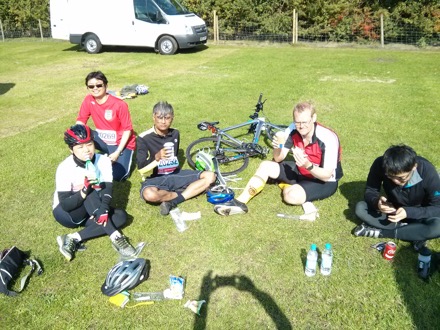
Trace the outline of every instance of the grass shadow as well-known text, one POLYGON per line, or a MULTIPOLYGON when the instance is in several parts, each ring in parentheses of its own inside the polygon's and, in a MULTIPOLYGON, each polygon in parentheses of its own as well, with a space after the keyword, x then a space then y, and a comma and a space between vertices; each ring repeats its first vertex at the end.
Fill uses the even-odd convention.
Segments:
POLYGON ((16 85, 13 83, 0 83, 0 95, 6 94, 9 90, 13 88, 16 85))
POLYGON ((62 51, 74 51, 76 52, 83 51, 82 47, 79 45, 74 45, 72 46, 67 48, 62 51))
POLYGON ((413 249, 411 245, 400 247, 395 255, 393 262, 393 266, 395 273, 395 279, 398 287, 401 293, 403 304, 406 308, 407 312, 411 315, 415 329, 434 329, 438 327, 440 311, 440 290, 438 290, 440 283, 440 277, 437 271, 437 265, 432 264, 432 268, 433 274, 428 282, 426 282, 419 278, 417 274, 417 254, 413 249))
POLYGON ((194 327, 195 330, 207 329, 207 319, 209 308, 209 302, 211 294, 216 290, 220 288, 230 286, 235 288, 239 291, 249 292, 262 306, 266 312, 271 318, 277 329, 292 329, 292 325, 288 319, 284 314, 270 295, 256 288, 252 281, 246 275, 217 276, 213 277, 212 270, 207 272, 202 281, 201 286, 199 300, 205 300, 206 302, 201 309, 200 316, 195 316, 194 327))
MULTIPOLYGON (((148 47, 124 46, 103 46, 100 53, 112 52, 125 53, 144 53, 159 54, 154 48, 148 47)), ((190 54, 199 52, 208 49, 208 47, 204 45, 199 46, 187 49, 179 49, 176 54, 190 54)), ((72 51, 79 52, 77 51, 87 52, 79 45, 75 45, 65 49, 62 51, 72 51)))
POLYGON ((345 182, 340 185, 339 189, 342 195, 346 198, 347 202, 347 208, 343 211, 346 218, 356 224, 360 223, 355 214, 355 209, 356 203, 364 199, 364 193, 365 189, 366 181, 355 181, 351 182, 345 182))
POLYGON ((126 180, 127 181, 120 181, 122 182, 114 181, 113 184, 113 203, 112 203, 115 208, 126 209, 128 204, 130 192, 132 184, 130 181, 126 180))

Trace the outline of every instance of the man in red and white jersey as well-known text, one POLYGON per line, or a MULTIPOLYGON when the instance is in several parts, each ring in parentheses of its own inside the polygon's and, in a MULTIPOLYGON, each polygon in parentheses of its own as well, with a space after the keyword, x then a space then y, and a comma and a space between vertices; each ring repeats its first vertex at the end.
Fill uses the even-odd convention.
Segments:
POLYGON ((293 110, 293 124, 287 138, 277 135, 272 142, 273 148, 273 161, 263 161, 238 198, 224 204, 214 206, 215 212, 221 215, 228 215, 246 213, 248 209, 246 204, 263 189, 269 178, 281 183, 283 188, 283 199, 287 204, 296 205, 303 205, 306 212, 306 202, 327 198, 336 192, 338 185, 338 181, 343 175, 341 164, 341 149, 338 136, 331 129, 327 128, 316 122, 317 116, 314 106, 306 101, 296 105, 293 110), (293 160, 285 160, 290 152, 293 156, 293 160))
POLYGON ((85 125, 91 116, 96 129, 93 133, 96 148, 106 154, 112 162, 113 174, 113 179, 117 181, 125 180, 129 176, 132 159, 136 144, 136 138, 133 132, 132 123, 128 106, 124 101, 112 95, 107 93, 108 80, 104 74, 100 71, 96 71, 88 74, 85 80, 86 85, 90 93, 82 102, 76 123, 85 125))

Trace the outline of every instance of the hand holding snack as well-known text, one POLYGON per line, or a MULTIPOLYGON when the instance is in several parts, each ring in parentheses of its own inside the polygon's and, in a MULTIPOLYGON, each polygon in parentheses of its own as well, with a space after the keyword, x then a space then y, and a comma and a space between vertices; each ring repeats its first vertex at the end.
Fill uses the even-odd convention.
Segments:
POLYGON ((292 150, 295 162, 298 167, 306 167, 309 161, 308 162, 308 158, 303 149, 297 147, 293 147, 292 150))

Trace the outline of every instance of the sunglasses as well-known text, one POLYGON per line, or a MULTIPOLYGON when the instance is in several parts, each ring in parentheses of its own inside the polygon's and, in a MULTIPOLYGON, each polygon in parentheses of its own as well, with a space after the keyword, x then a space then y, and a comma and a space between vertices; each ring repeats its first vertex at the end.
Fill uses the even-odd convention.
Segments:
POLYGON ((101 88, 105 85, 103 84, 98 84, 94 85, 87 85, 88 89, 101 88))

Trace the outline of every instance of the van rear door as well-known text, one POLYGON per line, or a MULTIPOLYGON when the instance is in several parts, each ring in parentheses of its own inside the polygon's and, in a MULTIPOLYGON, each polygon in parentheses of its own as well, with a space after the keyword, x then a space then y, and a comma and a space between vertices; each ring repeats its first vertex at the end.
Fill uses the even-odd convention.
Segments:
POLYGON ((50 14, 51 30, 52 38, 57 39, 65 40, 69 40, 68 20, 68 5, 67 0, 50 0, 50 14))

